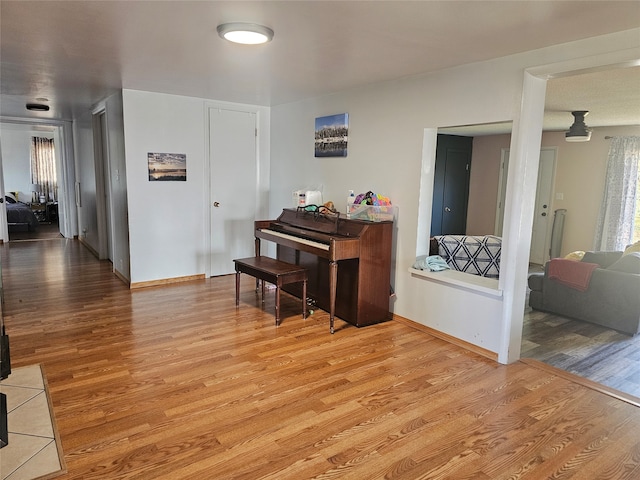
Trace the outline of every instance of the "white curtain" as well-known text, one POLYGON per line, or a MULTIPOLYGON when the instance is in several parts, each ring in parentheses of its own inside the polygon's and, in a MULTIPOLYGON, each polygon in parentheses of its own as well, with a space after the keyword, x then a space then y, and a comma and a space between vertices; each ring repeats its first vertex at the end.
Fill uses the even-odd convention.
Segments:
POLYGON ((610 145, 604 192, 597 224, 594 249, 601 251, 620 251, 632 242, 634 230, 634 221, 638 190, 638 175, 640 152, 640 136, 631 137, 612 137, 610 145))
POLYGON ((32 137, 31 154, 31 171, 32 183, 38 186, 40 196, 45 196, 47 202, 57 202, 57 188, 58 190, 55 156, 54 143, 53 139, 37 137, 32 137))

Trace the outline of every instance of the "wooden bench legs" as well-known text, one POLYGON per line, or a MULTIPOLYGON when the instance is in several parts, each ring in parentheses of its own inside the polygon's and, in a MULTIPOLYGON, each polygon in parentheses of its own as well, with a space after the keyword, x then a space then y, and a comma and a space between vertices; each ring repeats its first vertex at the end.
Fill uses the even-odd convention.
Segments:
POLYGON ((283 285, 302 282, 302 298, 303 318, 306 318, 307 270, 299 266, 277 260, 267 257, 251 257, 247 258, 234 260, 236 275, 236 306, 239 305, 240 274, 244 273, 254 277, 257 281, 262 279, 262 301, 264 304, 264 295, 265 291, 264 282, 266 281, 275 285, 276 289, 275 310, 275 315, 276 325, 280 325, 280 290, 283 285))

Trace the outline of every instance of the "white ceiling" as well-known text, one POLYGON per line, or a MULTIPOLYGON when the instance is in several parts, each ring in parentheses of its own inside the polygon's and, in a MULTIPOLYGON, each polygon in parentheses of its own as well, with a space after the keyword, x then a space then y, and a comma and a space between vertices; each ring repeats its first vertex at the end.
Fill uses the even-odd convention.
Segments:
MULTIPOLYGON (((640 27, 640 1, 192 1, 1 1, 0 6, 0 115, 7 116, 69 119, 89 109, 93 103, 122 88, 127 88, 271 106, 357 87, 633 28, 640 27), (255 47, 233 45, 217 37, 216 25, 233 20, 263 24, 276 31, 273 42, 255 47), (24 109, 27 102, 48 103, 53 108, 47 113, 34 114, 24 109)), ((550 80, 548 92, 546 129, 565 129, 572 121, 570 110, 590 110, 588 126, 640 124, 640 67, 550 80)))

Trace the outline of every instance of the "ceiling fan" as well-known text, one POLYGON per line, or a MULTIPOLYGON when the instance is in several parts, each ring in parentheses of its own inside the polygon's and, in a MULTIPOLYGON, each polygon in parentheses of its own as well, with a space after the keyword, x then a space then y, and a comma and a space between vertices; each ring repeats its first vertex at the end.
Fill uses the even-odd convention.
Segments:
POLYGON ((584 117, 590 112, 587 111, 575 111, 571 112, 574 117, 574 123, 570 126, 569 130, 565 135, 566 141, 571 142, 585 142, 590 140, 592 130, 588 128, 584 121, 584 117))

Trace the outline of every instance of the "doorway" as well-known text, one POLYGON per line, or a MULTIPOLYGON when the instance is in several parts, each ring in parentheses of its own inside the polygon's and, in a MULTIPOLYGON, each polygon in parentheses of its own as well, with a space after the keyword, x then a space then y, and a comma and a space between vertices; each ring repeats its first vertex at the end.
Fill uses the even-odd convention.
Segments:
POLYGON ((65 137, 62 125, 43 123, 3 121, 1 125, 3 157, 1 161, 3 199, 7 198, 2 219, 3 240, 10 241, 52 239, 61 238, 65 230, 64 225, 66 201, 65 194, 65 137), (46 187, 33 183, 33 136, 42 139, 40 143, 46 156, 51 155, 46 167, 38 167, 48 180, 46 187))
MULTIPOLYGON (((555 173, 556 157, 556 148, 542 148, 540 152, 534 218, 530 251, 530 262, 541 266, 549 257, 549 249, 551 238, 551 227, 552 215, 550 209, 552 202, 553 185, 555 173)), ((496 235, 502 235, 504 212, 504 202, 508 174, 510 149, 502 149, 501 170, 499 185, 499 200, 497 204, 496 215, 496 235)))
POLYGON ((102 109, 93 113, 92 126, 94 146, 96 186, 96 194, 97 222, 99 242, 99 258, 113 262, 112 219, 110 173, 108 145, 108 134, 106 120, 106 110, 102 109))
POLYGON ((549 251, 551 240, 551 223, 553 216, 551 211, 553 184, 556 160, 556 150, 553 148, 541 148, 538 175, 535 205, 530 252, 530 262, 539 265, 543 265, 550 256, 549 251))

